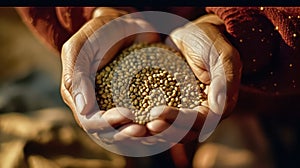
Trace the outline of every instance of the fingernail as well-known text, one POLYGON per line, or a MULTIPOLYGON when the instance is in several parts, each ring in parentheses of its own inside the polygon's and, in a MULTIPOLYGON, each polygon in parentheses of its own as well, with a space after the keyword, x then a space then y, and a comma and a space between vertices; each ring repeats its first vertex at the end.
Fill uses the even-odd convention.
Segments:
POLYGON ((161 115, 162 111, 163 112, 165 108, 165 106, 157 106, 153 107, 150 111, 150 115, 151 117, 156 118, 161 115))
POLYGON ((220 92, 217 96, 217 100, 216 100, 218 104, 218 109, 217 114, 218 114, 222 115, 224 111, 225 107, 226 97, 226 92, 222 91, 224 92, 220 92))
POLYGON ((86 104, 84 97, 82 94, 83 93, 78 93, 75 97, 75 104, 77 113, 81 114, 86 104))
POLYGON ((118 133, 114 135, 113 134, 113 139, 116 141, 121 141, 129 138, 130 137, 122 133, 118 133))

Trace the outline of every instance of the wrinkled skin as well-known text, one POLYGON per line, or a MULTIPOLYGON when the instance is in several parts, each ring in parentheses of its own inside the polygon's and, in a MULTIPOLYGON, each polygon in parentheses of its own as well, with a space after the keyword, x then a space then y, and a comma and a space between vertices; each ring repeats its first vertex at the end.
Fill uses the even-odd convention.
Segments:
POLYGON ((111 39, 116 39, 121 36, 126 36, 132 32, 137 32, 145 30, 153 31, 153 28, 144 20, 137 18, 132 18, 120 19, 114 23, 113 28, 99 33, 97 35, 92 34, 104 25, 109 22, 124 14, 125 12, 121 12, 107 7, 104 11, 99 12, 95 12, 95 17, 87 23, 63 45, 61 58, 63 67, 61 89, 61 94, 65 102, 72 110, 75 118, 82 128, 89 132, 104 129, 109 125, 120 128, 120 134, 123 134, 135 136, 144 136, 146 132, 145 126, 133 124, 131 118, 132 114, 128 109, 120 108, 114 108, 107 111, 95 111, 95 104, 96 100, 94 86, 95 71, 103 67, 110 61, 111 61, 118 51, 126 47, 135 42, 148 42, 150 43, 159 41, 159 36, 155 33, 144 33, 130 36, 117 42, 106 52, 100 49, 106 48, 111 39), (107 37, 92 42, 91 40, 95 36, 103 36, 107 37), (82 49, 83 44, 87 45, 87 47, 82 49), (97 118, 98 114, 103 116, 101 118, 97 118), (99 63, 99 59, 102 58, 100 65, 99 63), (85 117, 89 115, 93 117, 85 117))
POLYGON ((177 133, 186 131, 185 126, 191 124, 187 122, 190 118, 192 114, 197 117, 192 127, 181 141, 182 143, 194 141, 198 137, 205 119, 210 110, 216 114, 226 116, 232 111, 237 99, 241 70, 241 65, 238 52, 232 46, 221 33, 223 23, 215 16, 204 17, 194 21, 195 25, 201 29, 191 29, 187 26, 179 28, 172 33, 167 41, 168 44, 173 46, 180 50, 187 60, 193 71, 200 81, 210 85, 208 93, 208 101, 202 106, 191 109, 178 109, 171 107, 166 107, 160 106, 151 110, 151 115, 158 117, 144 126, 132 123, 133 115, 127 108, 113 108, 107 111, 98 111, 95 109, 96 105, 94 83, 95 72, 103 67, 112 60, 116 53, 134 42, 159 42, 159 37, 148 23, 140 18, 126 18, 120 19, 115 23, 114 28, 96 35, 97 40, 93 40, 94 32, 112 20, 124 14, 125 13, 108 8, 108 14, 104 12, 95 12, 95 17, 87 23, 64 44, 62 51, 62 62, 63 68, 61 88, 61 94, 67 105, 71 108, 78 123, 86 132, 104 131, 109 130, 111 126, 120 131, 113 135, 114 141, 125 141, 132 137, 141 137, 149 135, 154 135, 163 132, 166 128, 170 128, 164 135, 164 139, 172 143, 172 135, 177 133), (152 33, 144 33, 132 35, 119 41, 110 48, 106 53, 103 48, 107 47, 111 40, 119 36, 123 36, 131 32, 135 32, 138 30, 152 30, 152 33), (210 50, 213 45, 218 53, 217 56, 213 61, 210 56, 210 50), (226 82, 220 80, 218 74, 219 70, 224 67, 226 82), (219 106, 219 101, 226 99, 224 114, 222 109, 219 106), (171 125, 179 114, 182 116, 178 121, 176 125, 171 125), (106 38, 99 38, 105 35, 106 38), (99 60, 103 58, 99 65, 99 60), (220 68, 219 64, 223 64, 220 68))
POLYGON ((195 112, 197 117, 191 129, 181 142, 189 142, 198 138, 205 119, 209 111, 210 111, 216 115, 221 115, 221 119, 229 115, 232 111, 237 101, 240 82, 242 65, 237 51, 226 39, 222 32, 224 30, 223 23, 216 15, 206 15, 194 21, 193 26, 187 25, 177 29, 171 33, 170 38, 166 41, 171 45, 175 45, 176 48, 181 51, 197 78, 202 82, 209 85, 208 97, 208 101, 203 103, 203 105, 192 109, 178 109, 170 107, 160 108, 154 113, 160 114, 157 119, 147 124, 147 127, 153 134, 162 132, 165 128, 172 127, 170 132, 165 133, 167 138, 172 140, 172 135, 177 133, 183 131, 185 124, 187 124, 188 116, 195 112), (180 125, 171 125, 176 117, 178 113, 184 113, 187 118, 182 118, 180 125), (222 101, 225 101, 225 105, 224 109, 221 107, 222 101), (212 47, 215 47, 216 53, 212 53, 212 47), (227 76, 224 78, 221 76, 223 75, 227 76))

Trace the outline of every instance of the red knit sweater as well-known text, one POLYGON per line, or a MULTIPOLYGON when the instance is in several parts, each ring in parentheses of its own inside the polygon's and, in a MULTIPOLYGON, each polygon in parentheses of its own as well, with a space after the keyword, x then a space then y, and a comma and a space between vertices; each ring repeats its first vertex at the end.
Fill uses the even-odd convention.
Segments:
POLYGON ((300 7, 233 7, 206 7, 207 12, 216 14, 224 21, 228 35, 228 37, 232 43, 239 51, 243 62, 243 72, 242 83, 252 86, 260 90, 277 94, 282 93, 294 93, 300 90, 300 78, 298 74, 300 69, 300 54, 299 49, 300 45, 299 41, 300 31, 300 7))
MULTIPOLYGON (((205 12, 203 8, 185 7, 172 7, 156 9, 149 7, 137 10, 160 10, 174 13, 192 20, 206 13, 213 13, 219 16, 224 22, 227 30, 226 34, 231 43, 237 48, 240 53, 243 64, 243 68, 242 83, 265 92, 278 94, 279 93, 296 92, 300 91, 300 78, 297 72, 300 72, 300 57, 299 46, 300 26, 300 7, 288 7, 290 8, 281 7, 207 7, 205 12)), ((92 13, 95 7, 58 7, 42 8, 31 7, 27 8, 17 8, 20 14, 28 26, 50 46, 59 52, 63 44, 70 37, 86 22, 91 19, 92 13)))

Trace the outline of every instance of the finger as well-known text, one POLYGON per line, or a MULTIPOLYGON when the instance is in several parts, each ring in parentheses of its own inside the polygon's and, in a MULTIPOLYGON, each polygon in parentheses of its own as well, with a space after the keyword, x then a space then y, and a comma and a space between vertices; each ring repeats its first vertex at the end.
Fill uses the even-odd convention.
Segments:
POLYGON ((75 73, 73 77, 72 89, 72 93, 73 99, 74 100, 77 113, 82 115, 87 114, 92 111, 92 110, 96 105, 97 107, 96 97, 94 88, 94 83, 91 78, 83 73, 75 73))
MULTIPOLYGON (((167 129, 161 132, 151 132, 151 133, 163 141, 174 142, 176 142, 174 143, 185 141, 183 142, 194 140, 197 138, 198 138, 199 132, 200 131, 191 130, 187 130, 183 128, 176 127, 175 125, 168 125, 167 129)), ((155 122, 152 123, 152 127, 154 128, 156 127, 158 128, 161 123, 155 121, 155 122), (156 125, 157 124, 159 125, 156 125)))
POLYGON ((214 15, 209 15, 195 21, 198 27, 204 32, 205 38, 207 38, 207 41, 211 40, 211 48, 209 51, 209 56, 207 60, 210 64, 211 80, 215 80, 214 86, 210 86, 209 100, 209 105, 213 104, 212 110, 218 114, 228 115, 233 109, 236 103, 238 94, 238 90, 240 82, 242 66, 239 54, 237 50, 230 43, 223 34, 224 28, 222 21, 218 17, 214 15), (225 101, 225 107, 223 107, 222 101, 225 101), (225 94, 226 99, 223 98, 225 94))
POLYGON ((179 109, 174 107, 162 105, 161 106, 157 106, 153 107, 150 111, 150 115, 152 118, 156 118, 165 120, 169 122, 170 123, 172 123, 177 117, 179 113, 179 109))
POLYGON ((209 110, 207 107, 203 106, 196 107, 193 109, 181 108, 179 109, 174 107, 166 106, 158 106, 151 109, 150 114, 153 118, 157 118, 158 119, 153 121, 147 124, 148 129, 154 132, 160 132, 165 129, 167 128, 163 122, 161 121, 164 120, 169 124, 173 124, 177 127, 188 129, 192 129, 199 130, 201 129, 206 117, 209 110))
MULTIPOLYGON (((93 89, 93 81, 90 77, 90 70, 89 72, 91 62, 90 58, 92 54, 89 49, 85 49, 80 53, 82 47, 85 42, 88 38, 92 31, 87 31, 86 29, 82 29, 69 39, 64 45, 62 49, 62 53, 61 57, 62 61, 62 89, 66 89, 62 92, 62 96, 67 104, 69 105, 73 112, 75 112, 78 114, 86 114, 91 111, 94 106, 96 102, 93 89), (66 90, 69 92, 67 94, 66 90)), ((93 23, 92 21, 88 23, 93 23)))
POLYGON ((213 71, 211 77, 211 83, 209 87, 210 89, 210 91, 208 95, 208 103, 211 110, 215 113, 221 115, 223 114, 223 111, 225 106, 227 89, 226 77, 222 63, 221 59, 218 59, 217 64, 216 62, 216 67, 213 71))
POLYGON ((167 129, 170 125, 170 123, 164 120, 160 119, 156 119, 146 124, 146 126, 150 133, 153 135, 160 133, 167 129))
POLYGON ((76 122, 77 122, 80 127, 82 127, 82 126, 77 116, 77 115, 74 102, 73 101, 72 96, 71 96, 69 91, 64 87, 66 86, 61 83, 60 89, 60 93, 62 96, 63 101, 68 105, 68 108, 69 106, 72 112, 76 122))
POLYGON ((145 126, 137 124, 136 124, 131 123, 127 124, 118 129, 120 131, 114 135, 114 140, 116 141, 120 141, 133 138, 134 137, 142 137, 146 135, 147 131, 145 126))
MULTIPOLYGON (((152 136, 148 136, 147 130, 145 126, 137 124, 129 124, 125 125, 121 128, 119 130, 113 137, 114 142, 118 145, 125 145, 121 148, 131 146, 131 149, 128 150, 136 150, 132 148, 136 148, 138 150, 143 150, 144 147, 151 145, 156 145, 161 142, 160 141, 158 141, 162 139, 152 136)), ((165 140, 163 140, 161 141, 165 142, 165 140)))
POLYGON ((177 125, 171 125, 167 122, 163 120, 157 119, 156 120, 149 122, 146 126, 150 133, 150 134, 155 135, 160 135, 160 138, 163 139, 167 140, 171 140, 171 142, 174 142, 175 139, 178 139, 178 135, 182 135, 183 138, 179 141, 182 143, 189 142, 198 138, 199 134, 204 122, 198 123, 201 127, 194 125, 196 126, 192 129, 188 131, 181 127, 177 127, 177 125), (174 132, 176 136, 172 135, 174 132), (159 134, 162 133, 161 135, 159 134))
MULTIPOLYGON (((73 113, 73 115, 77 123, 78 123, 80 127, 83 127, 79 118, 84 116, 79 115, 75 112, 77 111, 75 103, 73 99, 73 96, 70 94, 69 89, 68 91, 63 83, 61 83, 61 87, 60 90, 62 97, 63 101, 69 106, 73 113)), ((94 110, 92 111, 97 111, 100 109, 98 108, 97 110, 97 108, 94 110)), ((77 98, 77 102, 79 102, 78 97, 77 98)), ((83 99, 81 102, 85 102, 83 99)), ((102 110, 101 113, 103 112, 102 110)))
POLYGON ((119 108, 113 108, 107 111, 101 115, 100 113, 96 113, 90 116, 86 117, 79 115, 80 119, 80 121, 86 131, 91 132, 103 131, 102 132, 112 131, 121 126, 132 122, 133 115, 129 109, 125 108, 117 107, 119 108))
POLYGON ((103 119, 107 121, 108 124, 114 127, 118 127, 122 125, 133 121, 134 117, 134 115, 129 109, 122 107, 118 107, 110 109, 109 110, 105 112, 102 116, 103 119))
MULTIPOLYGON (((242 65, 238 51, 227 41, 227 39, 222 36, 215 41, 215 45, 216 51, 217 49, 220 54, 220 60, 222 60, 222 67, 224 70, 226 82, 226 87, 227 89, 226 94, 226 98, 225 111, 223 112, 223 116, 227 116, 233 109, 237 101, 240 84, 241 77, 242 65)), ((221 94, 219 93, 215 93, 214 95, 221 94)))

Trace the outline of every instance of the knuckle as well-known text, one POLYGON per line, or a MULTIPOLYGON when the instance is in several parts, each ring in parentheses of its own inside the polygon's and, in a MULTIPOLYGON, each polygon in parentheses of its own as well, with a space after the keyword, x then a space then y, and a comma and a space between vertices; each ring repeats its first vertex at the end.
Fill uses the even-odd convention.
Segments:
POLYGON ((61 87, 60 92, 61 95, 64 102, 69 106, 70 106, 69 94, 67 90, 63 87, 61 87))
POLYGON ((63 77, 62 84, 66 90, 70 91, 71 90, 72 82, 72 76, 69 74, 63 74, 63 77))
POLYGON ((185 36, 185 29, 181 27, 182 28, 178 28, 174 30, 170 33, 170 36, 173 40, 176 39, 174 40, 178 39, 176 40, 181 39, 185 36))
POLYGON ((72 44, 70 39, 66 41, 63 45, 61 51, 61 56, 64 57, 66 56, 69 51, 70 48, 72 48, 72 44))

